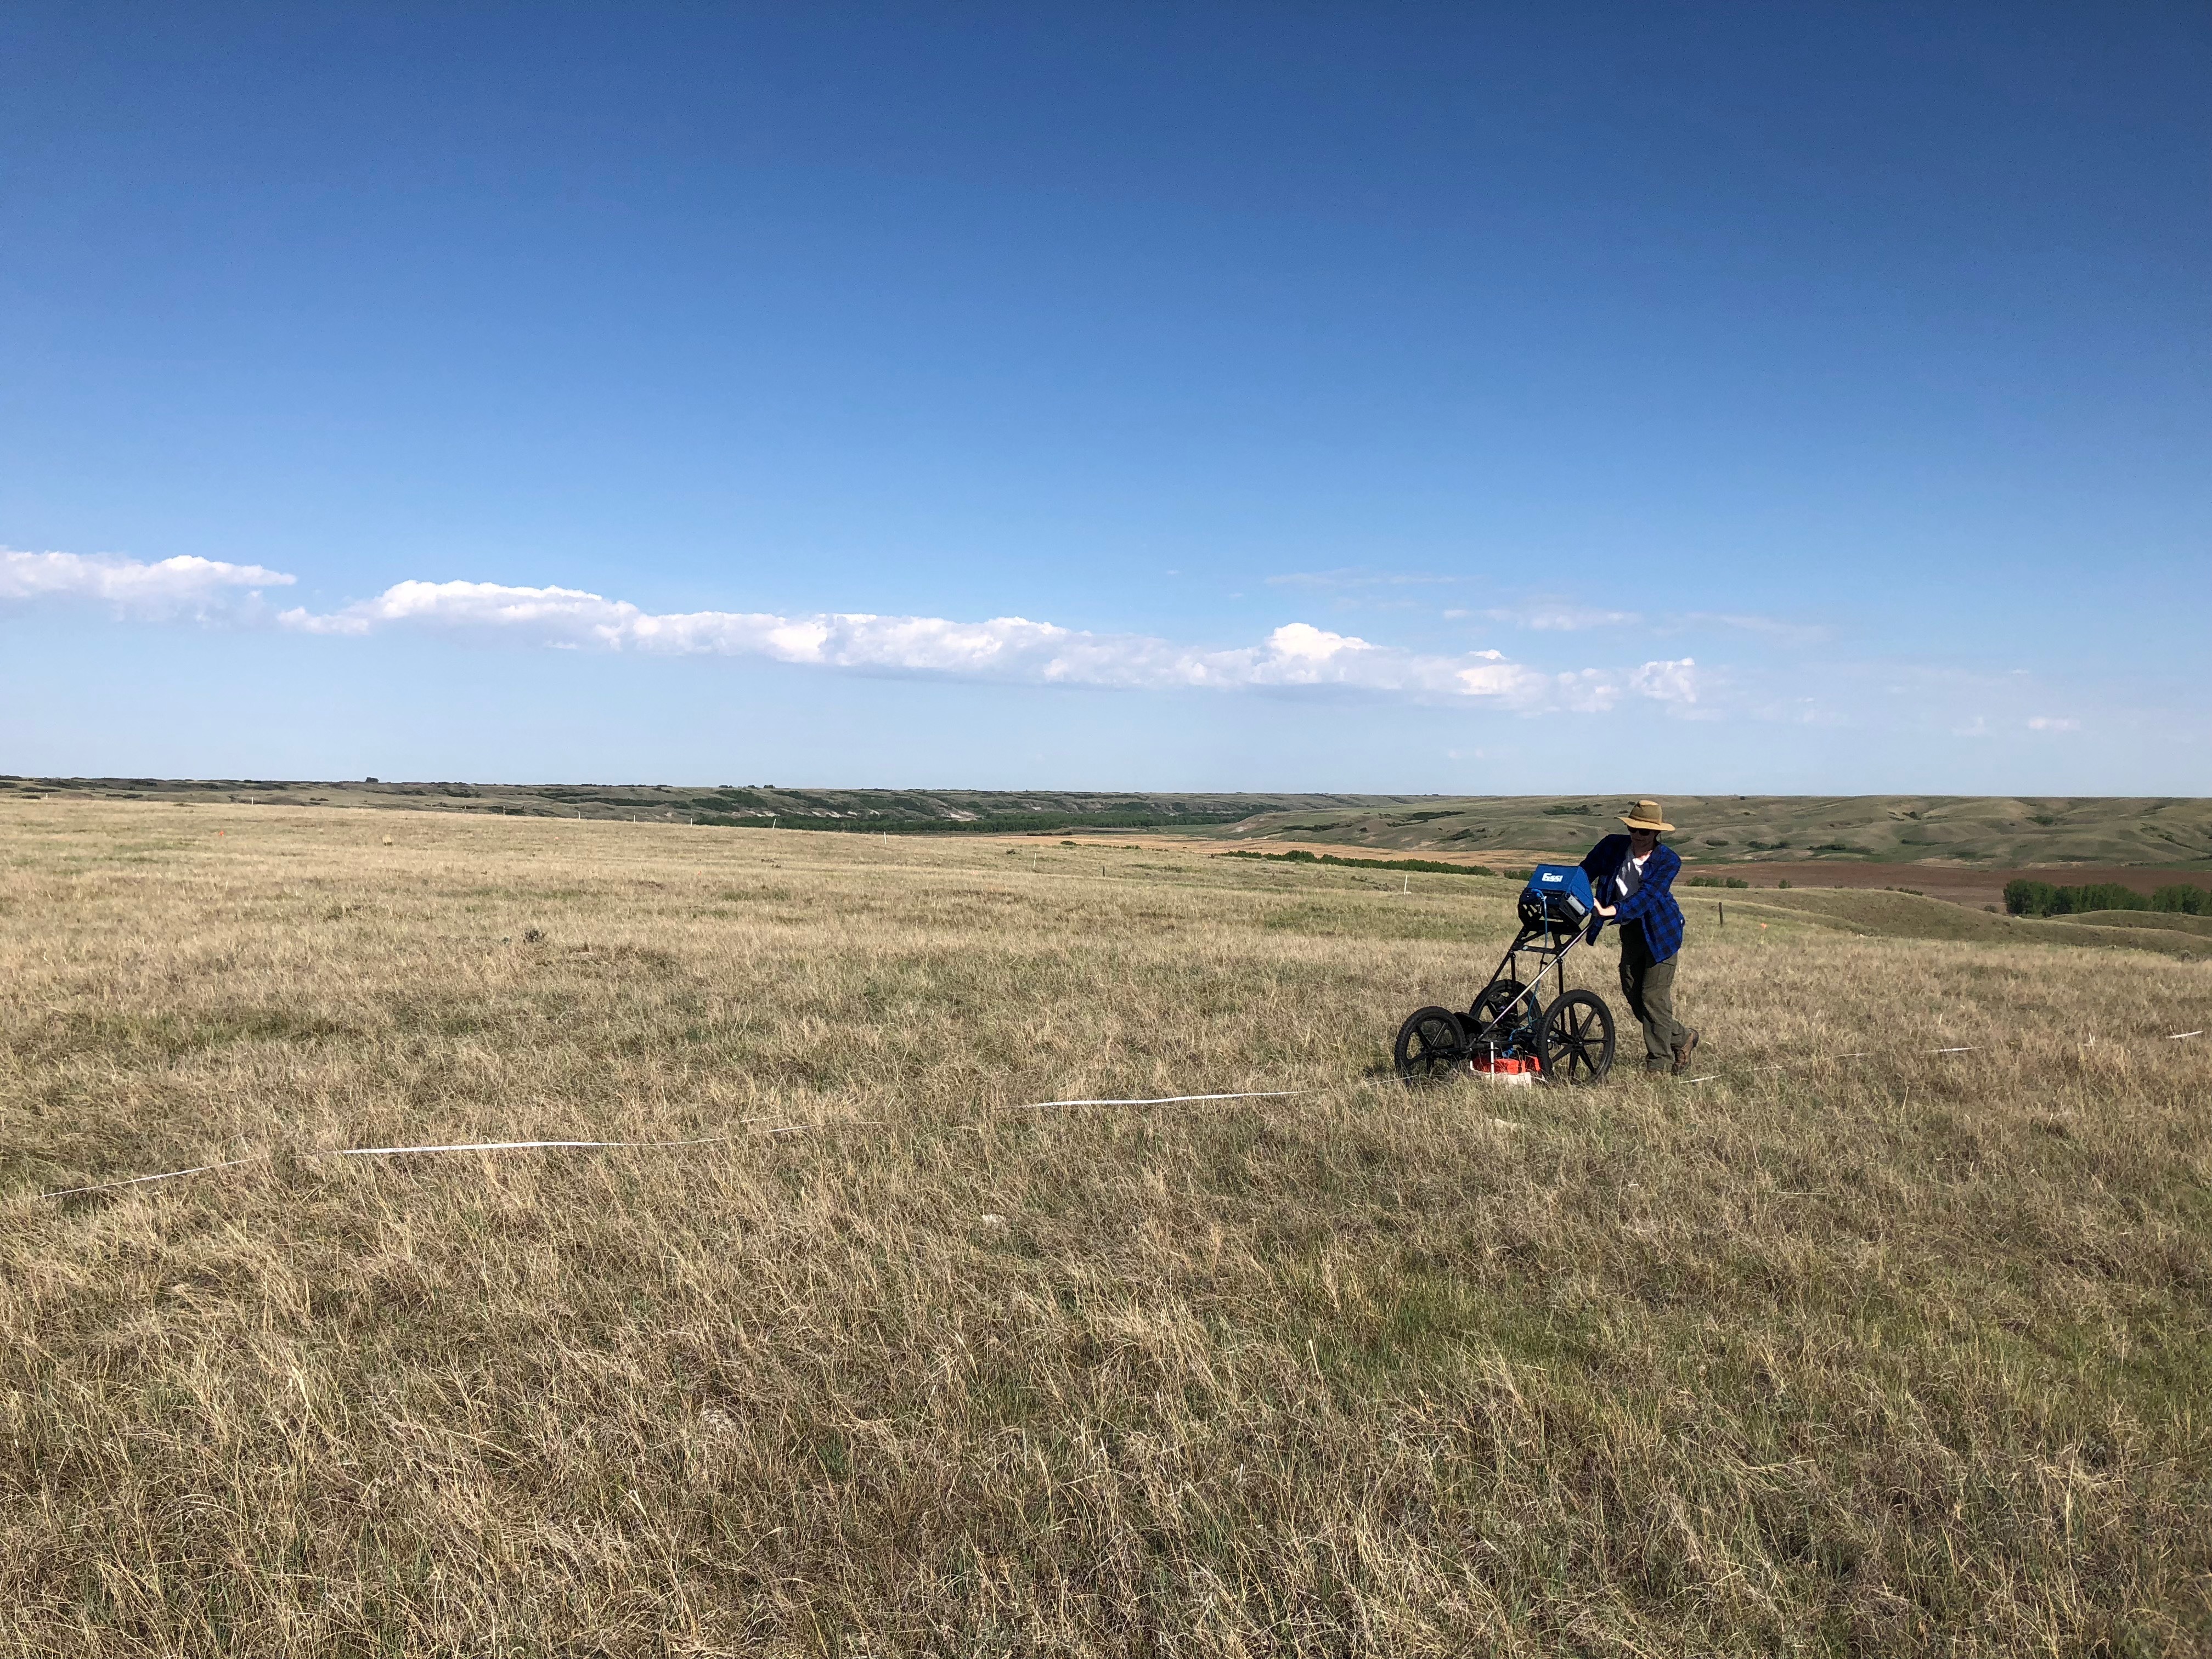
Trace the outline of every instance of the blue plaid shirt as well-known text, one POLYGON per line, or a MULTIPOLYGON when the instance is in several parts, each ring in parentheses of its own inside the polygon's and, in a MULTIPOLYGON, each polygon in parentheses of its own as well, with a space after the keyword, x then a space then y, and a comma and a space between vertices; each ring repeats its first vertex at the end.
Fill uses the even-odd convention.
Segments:
MULTIPOLYGON (((1614 879, 1630 854, 1630 839, 1625 833, 1606 836, 1580 862, 1580 867, 1589 875, 1599 904, 1618 904, 1615 924, 1640 923, 1653 962, 1666 961, 1680 952, 1684 937, 1684 920, 1670 884, 1682 865, 1679 854, 1661 842, 1647 858, 1638 890, 1626 900, 1618 899, 1614 879)), ((1594 920, 1588 939, 1594 944, 1607 919, 1594 920)))

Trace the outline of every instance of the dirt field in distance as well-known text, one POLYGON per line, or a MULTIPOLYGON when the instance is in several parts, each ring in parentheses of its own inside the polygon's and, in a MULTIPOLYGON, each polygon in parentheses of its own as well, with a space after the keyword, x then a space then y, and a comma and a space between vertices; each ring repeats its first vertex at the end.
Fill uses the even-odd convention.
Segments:
POLYGON ((2063 866, 1992 870, 1943 865, 1864 864, 1825 861, 1698 864, 1686 860, 1682 880, 1697 876, 1747 878, 1754 889, 1772 889, 1786 878, 1795 888, 1909 889, 1932 897, 1978 908, 1990 903, 2002 906, 2003 888, 2010 880, 2022 877, 2061 886, 2113 883, 2147 895, 2159 887, 2179 883, 2212 887, 2212 872, 2136 866, 2063 866))
MULTIPOLYGON (((1279 839, 1235 843, 1217 836, 1185 833, 1162 835, 1106 830, 1070 832, 1065 838, 1080 846, 1133 846, 1152 850, 1214 857, 1232 851, 1273 854, 1303 849, 1320 855, 1382 860, 1414 860, 1455 864, 1500 872, 1509 869, 1524 869, 1542 862, 1575 861, 1581 853, 1541 852, 1506 849, 1474 853, 1456 850, 1370 848, 1327 842, 1279 839)), ((1029 836, 993 837, 1002 845, 1035 847, 1048 838, 1029 836)))
MULTIPOLYGON (((1747 878, 1754 890, 1774 889, 1785 879, 1796 889, 1878 890, 1900 888, 1971 908, 2002 904, 2003 887, 2019 877, 2068 885, 2115 883, 2147 895, 2159 887, 2179 882, 2212 887, 2212 873, 2165 866, 2063 866, 1993 870, 1942 865, 1874 864, 1826 860, 1747 863, 1701 863, 1686 857, 1682 881, 1698 877, 1747 878)), ((1466 865, 1498 872, 1578 859, 1580 851, 1505 849, 1474 853, 1435 849, 1364 848, 1316 841, 1271 840, 1242 845, 1238 850, 1278 854, 1297 849, 1339 857, 1422 860, 1466 865)), ((1232 848, 1217 836, 1148 836, 1141 832, 1095 831, 1069 835, 1078 845, 1139 846, 1152 850, 1217 855, 1232 848)), ((1037 838, 993 838, 1003 845, 1034 847, 1037 838)))

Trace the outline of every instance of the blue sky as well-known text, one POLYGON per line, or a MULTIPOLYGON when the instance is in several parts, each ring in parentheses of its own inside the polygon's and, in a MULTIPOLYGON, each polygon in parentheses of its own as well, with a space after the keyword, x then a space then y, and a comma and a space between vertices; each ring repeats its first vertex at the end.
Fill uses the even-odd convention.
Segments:
POLYGON ((9 7, 0 33, 0 769, 15 773, 1419 791, 2204 793, 2212 758, 2203 627, 2211 593, 2212 21, 2199 5, 1747 6, 9 7))

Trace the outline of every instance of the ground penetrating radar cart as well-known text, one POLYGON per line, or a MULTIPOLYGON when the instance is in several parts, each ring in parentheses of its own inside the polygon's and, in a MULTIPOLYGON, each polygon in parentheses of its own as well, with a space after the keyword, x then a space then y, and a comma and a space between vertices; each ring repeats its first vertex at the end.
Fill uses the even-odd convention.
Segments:
POLYGON ((1398 1074, 1409 1083, 1437 1081, 1469 1073, 1569 1085, 1601 1082, 1609 1072, 1614 1052, 1614 1022, 1609 1007, 1594 991, 1565 988, 1565 960, 1587 935, 1596 905, 1587 872, 1577 866, 1543 865, 1533 871, 1517 903, 1520 929, 1488 982, 1463 1015, 1440 1006, 1423 1007, 1407 1018, 1396 1038, 1394 1054, 1398 1074), (1543 996, 1547 977, 1556 994, 1547 1004, 1543 996))

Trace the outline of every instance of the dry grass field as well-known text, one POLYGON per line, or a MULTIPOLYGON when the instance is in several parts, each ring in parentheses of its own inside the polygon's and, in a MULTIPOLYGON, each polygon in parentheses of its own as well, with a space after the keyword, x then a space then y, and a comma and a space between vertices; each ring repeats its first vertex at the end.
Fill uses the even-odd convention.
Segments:
POLYGON ((2212 964, 2052 927, 1951 939, 1893 936, 1916 912, 1764 909, 1693 897, 1682 1003, 1707 1038, 1700 1085, 1623 1074, 1595 1091, 1398 1090, 1376 1073, 1404 1012, 1476 990, 1510 928, 1505 884, 1119 850, 333 810, 17 799, 0 807, 0 1653, 30 1655, 2159 1655, 2207 1651, 2212 1547, 2212 1038, 2167 1039, 2212 1023, 2212 964), (692 1148, 342 1158, 332 1149, 434 1142, 724 1138, 692 1148), (1301 1089, 1289 1098, 1024 1111, 1037 1101, 1301 1089), (241 1167, 72 1199, 43 1191, 235 1158, 241 1167))

